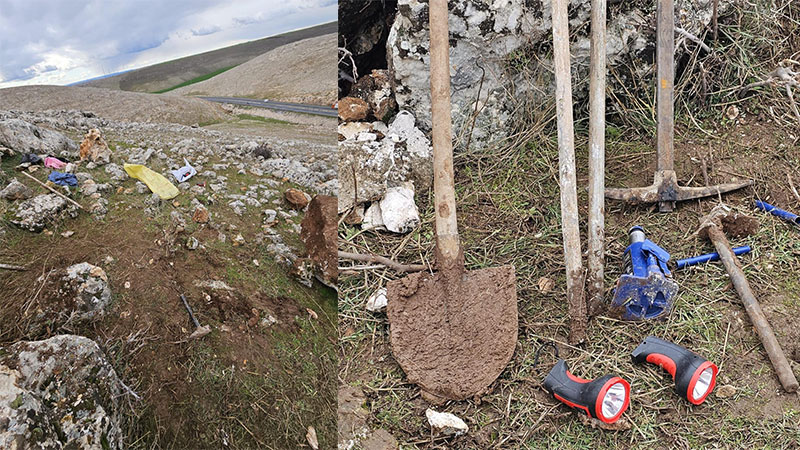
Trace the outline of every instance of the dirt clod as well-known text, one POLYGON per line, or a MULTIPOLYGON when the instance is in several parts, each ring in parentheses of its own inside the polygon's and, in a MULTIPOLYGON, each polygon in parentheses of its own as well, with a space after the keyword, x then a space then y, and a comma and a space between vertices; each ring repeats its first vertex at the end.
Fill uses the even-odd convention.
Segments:
POLYGON ((301 224, 301 237, 305 245, 306 251, 313 264, 326 281, 335 283, 338 274, 337 259, 337 197, 318 195, 313 198, 301 224))

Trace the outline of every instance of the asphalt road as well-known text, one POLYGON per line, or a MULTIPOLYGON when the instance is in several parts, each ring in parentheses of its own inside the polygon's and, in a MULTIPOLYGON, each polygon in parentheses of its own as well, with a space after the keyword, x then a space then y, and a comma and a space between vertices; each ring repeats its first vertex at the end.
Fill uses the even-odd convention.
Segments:
POLYGON ((229 97, 198 97, 208 101, 255 107, 284 111, 334 117, 338 116, 337 110, 330 107, 286 102, 255 100, 257 99, 229 97))

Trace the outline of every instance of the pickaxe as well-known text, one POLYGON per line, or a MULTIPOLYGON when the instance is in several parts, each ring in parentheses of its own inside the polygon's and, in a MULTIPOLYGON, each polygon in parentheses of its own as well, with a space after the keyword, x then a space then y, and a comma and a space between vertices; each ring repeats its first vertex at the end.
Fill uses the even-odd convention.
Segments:
POLYGON ((673 210, 676 202, 686 200, 711 196, 739 189, 753 184, 752 180, 736 183, 730 183, 701 187, 679 187, 674 169, 674 107, 673 103, 674 87, 674 0, 657 0, 657 165, 653 184, 647 187, 629 188, 609 188, 605 190, 606 198, 624 201, 632 204, 651 203, 659 202, 659 212, 669 212, 673 210))

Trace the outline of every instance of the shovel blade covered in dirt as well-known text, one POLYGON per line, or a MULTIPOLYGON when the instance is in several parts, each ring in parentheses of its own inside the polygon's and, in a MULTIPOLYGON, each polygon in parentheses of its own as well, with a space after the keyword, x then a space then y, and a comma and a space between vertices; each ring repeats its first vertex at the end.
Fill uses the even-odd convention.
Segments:
POLYGON ((448 399, 461 400, 483 392, 502 372, 512 357, 517 338, 518 320, 514 269, 511 265, 461 272, 419 272, 389 283, 387 313, 391 324, 390 335, 393 354, 410 381, 417 384, 430 394, 448 399))
POLYGON ((510 266, 466 271, 457 228, 454 180, 448 51, 448 13, 446 0, 431 0, 429 4, 431 38, 430 51, 436 243, 436 260, 439 271, 435 273, 421 272, 388 283, 387 313, 390 324, 390 337, 393 354, 409 379, 434 397, 459 400, 484 393, 503 370, 511 358, 516 345, 518 320, 514 269, 510 266))

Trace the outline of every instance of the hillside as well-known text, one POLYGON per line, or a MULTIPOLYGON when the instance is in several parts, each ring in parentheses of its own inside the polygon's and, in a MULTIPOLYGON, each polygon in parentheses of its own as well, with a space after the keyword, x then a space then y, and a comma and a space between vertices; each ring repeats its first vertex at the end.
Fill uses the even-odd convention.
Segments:
POLYGON ((4 109, 25 111, 64 110, 74 109, 91 111, 98 115, 115 120, 142 122, 171 122, 189 125, 220 121, 225 119, 227 115, 221 106, 198 99, 120 91, 86 87, 37 85, 0 89, 0 103, 4 109))
POLYGON ((337 32, 337 22, 332 22, 300 30, 290 32, 181 58, 134 70, 102 79, 88 81, 79 85, 85 86, 141 92, 154 92, 173 87, 179 84, 208 74, 217 71, 244 63, 255 57, 287 44, 301 40, 337 32))
POLYGON ((329 34, 307 39, 279 47, 234 68, 207 80, 171 91, 171 93, 188 95, 231 96, 261 98, 275 100, 328 105, 335 102, 337 93, 336 76, 336 34, 329 34))

